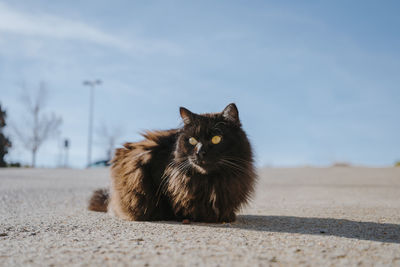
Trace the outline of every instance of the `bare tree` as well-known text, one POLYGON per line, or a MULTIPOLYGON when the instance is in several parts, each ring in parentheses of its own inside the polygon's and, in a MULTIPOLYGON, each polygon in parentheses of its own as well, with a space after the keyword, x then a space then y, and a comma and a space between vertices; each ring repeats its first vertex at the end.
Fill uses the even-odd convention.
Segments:
POLYGON ((118 140, 122 136, 123 132, 121 128, 122 127, 114 127, 111 129, 104 124, 104 123, 98 128, 97 135, 99 140, 102 145, 104 146, 107 160, 111 160, 112 156, 113 156, 113 152, 117 144, 118 140))
POLYGON ((27 111, 27 115, 18 127, 14 123, 13 128, 17 136, 24 146, 27 149, 31 152, 32 158, 31 166, 35 168, 36 162, 36 156, 39 149, 44 142, 55 135, 56 135, 59 130, 62 121, 61 117, 57 116, 53 113, 44 113, 44 108, 46 105, 48 94, 45 83, 41 82, 38 88, 33 92, 28 91, 24 85, 22 85, 22 93, 20 99, 21 103, 27 111))
POLYGON ((2 107, 0 102, 0 167, 5 167, 8 165, 7 164, 4 159, 4 158, 8 152, 9 148, 11 148, 12 144, 8 137, 6 136, 5 135, 3 130, 6 125, 6 120, 7 114, 6 112, 2 107))

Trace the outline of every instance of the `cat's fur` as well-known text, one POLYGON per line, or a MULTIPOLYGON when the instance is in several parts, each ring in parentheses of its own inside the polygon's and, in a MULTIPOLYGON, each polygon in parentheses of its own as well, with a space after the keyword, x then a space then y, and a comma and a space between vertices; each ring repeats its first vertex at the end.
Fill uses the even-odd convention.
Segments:
POLYGON ((140 221, 147 220, 180 220, 187 219, 195 221, 214 222, 230 222, 235 220, 237 212, 241 206, 247 202, 254 189, 256 175, 254 170, 251 146, 241 125, 235 104, 229 104, 222 113, 204 114, 195 114, 184 108, 179 108, 184 124, 182 128, 164 131, 149 131, 143 134, 145 140, 138 142, 124 144, 123 148, 118 148, 112 161, 112 176, 111 197, 106 190, 96 190, 89 203, 89 209, 96 211, 107 211, 123 219, 140 221), (222 136, 222 142, 212 145, 211 138, 216 135, 222 136), (191 136, 198 140, 197 146, 191 145, 188 141, 191 136))

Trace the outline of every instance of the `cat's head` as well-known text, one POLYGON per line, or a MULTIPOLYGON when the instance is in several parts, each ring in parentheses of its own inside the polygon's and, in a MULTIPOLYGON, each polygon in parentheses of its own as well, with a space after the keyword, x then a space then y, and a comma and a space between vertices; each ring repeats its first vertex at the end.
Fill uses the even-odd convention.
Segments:
POLYGON ((180 114, 183 120, 184 125, 178 137, 177 144, 174 154, 176 160, 180 162, 184 161, 193 169, 201 174, 208 174, 228 167, 235 168, 239 168, 245 162, 250 162, 252 158, 250 146, 245 133, 241 127, 238 110, 235 104, 231 103, 221 113, 202 114, 196 114, 183 107, 180 108, 180 114))

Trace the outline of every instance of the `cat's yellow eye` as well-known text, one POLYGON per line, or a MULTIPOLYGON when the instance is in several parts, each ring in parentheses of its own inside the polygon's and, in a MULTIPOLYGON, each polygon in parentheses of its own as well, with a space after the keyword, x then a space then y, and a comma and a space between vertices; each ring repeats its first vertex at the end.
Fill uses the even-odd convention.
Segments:
POLYGON ((193 137, 190 137, 189 139, 189 143, 194 146, 197 145, 198 141, 193 137))
POLYGON ((212 137, 211 141, 213 144, 217 144, 221 142, 222 137, 218 135, 213 137, 212 137))

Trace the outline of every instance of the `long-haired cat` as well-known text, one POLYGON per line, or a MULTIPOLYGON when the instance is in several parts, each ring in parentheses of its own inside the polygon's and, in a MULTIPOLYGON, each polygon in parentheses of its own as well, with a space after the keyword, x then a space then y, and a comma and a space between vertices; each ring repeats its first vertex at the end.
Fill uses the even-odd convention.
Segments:
POLYGON ((117 149, 111 167, 112 179, 111 194, 106 190, 98 190, 94 192, 89 204, 89 209, 96 211, 107 211, 123 219, 140 221, 149 220, 187 220, 209 222, 231 222, 235 220, 237 211, 247 202, 253 191, 256 178, 251 147, 247 137, 241 126, 236 105, 231 103, 221 113, 195 114, 184 108, 180 107, 180 114, 183 120, 183 126, 177 129, 162 131, 149 131, 143 134, 145 140, 138 142, 124 144, 123 148, 117 149))

